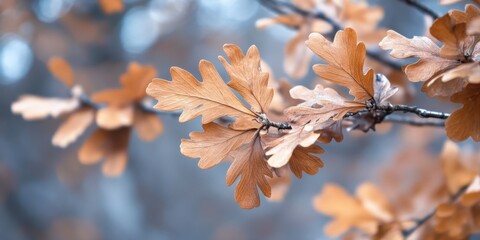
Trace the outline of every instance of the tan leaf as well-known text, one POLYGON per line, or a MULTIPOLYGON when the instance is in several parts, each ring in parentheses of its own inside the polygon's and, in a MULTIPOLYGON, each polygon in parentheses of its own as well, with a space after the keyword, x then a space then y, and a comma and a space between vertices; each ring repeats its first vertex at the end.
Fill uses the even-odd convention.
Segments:
POLYGON ((142 65, 136 62, 129 63, 129 65, 126 73, 122 74, 120 77, 120 81, 124 90, 128 92, 128 94, 133 101, 140 101, 147 96, 145 90, 152 79, 156 76, 157 72, 155 68, 151 65, 142 65))
POLYGON ((477 17, 469 24, 467 30, 467 34, 470 35, 480 34, 480 17, 477 17))
POLYGON ((182 154, 192 158, 200 158, 198 164, 199 168, 206 169, 213 167, 218 164, 227 157, 229 153, 237 149, 242 145, 251 141, 256 133, 256 130, 236 130, 229 128, 223 127, 215 123, 209 123, 203 125, 204 132, 194 132, 190 133, 190 139, 182 139, 182 142, 180 146, 182 154))
POLYGON ((437 73, 456 66, 460 64, 454 59, 447 59, 440 56, 440 48, 430 39, 426 37, 414 37, 411 39, 406 38, 400 34, 392 30, 389 30, 386 37, 378 45, 385 50, 391 50, 390 55, 396 58, 409 58, 413 57, 421 59, 417 62, 406 66, 404 70, 410 80, 415 82, 420 81, 425 81, 431 79, 437 73))
POLYGON ((124 107, 109 106, 99 109, 96 114, 96 122, 98 126, 105 129, 109 129, 109 130, 132 125, 134 120, 134 109, 133 105, 128 105, 124 107))
POLYGON ((63 114, 69 113, 77 109, 80 105, 79 100, 74 98, 70 99, 50 98, 45 98, 32 95, 24 95, 11 105, 11 109, 13 113, 22 115, 25 120, 33 120, 42 119, 50 116, 55 118, 63 114))
POLYGON ((268 160, 268 164, 272 167, 276 168, 280 168, 288 163, 294 151, 297 147, 299 145, 303 147, 308 147, 314 143, 321 134, 314 133, 312 129, 308 130, 305 129, 306 125, 302 125, 298 126, 294 125, 290 131, 285 135, 272 141, 267 143, 267 145, 270 149, 266 153, 267 156, 270 156, 268 160))
POLYGON ((78 154, 80 162, 84 164, 94 164, 103 159, 105 160, 102 170, 106 176, 117 176, 124 172, 128 158, 128 145, 131 128, 120 128, 113 130, 98 129, 87 139, 81 147, 78 154))
POLYGON ((327 65, 318 64, 313 67, 316 74, 324 79, 345 87, 349 88, 351 95, 355 97, 355 101, 360 102, 373 98, 374 94, 373 84, 374 76, 373 70, 369 70, 366 74, 363 73, 366 50, 364 43, 357 43, 357 37, 355 31, 350 28, 343 30, 336 33, 333 43, 328 41, 325 37, 318 33, 311 33, 306 43, 309 48, 321 58, 327 62, 327 65))
POLYGON ((65 59, 58 57, 53 57, 48 60, 48 65, 47 63, 50 72, 59 80, 68 87, 73 87, 75 80, 74 72, 73 71, 70 65, 65 59))
POLYGON ((289 165, 291 170, 297 178, 302 178, 302 171, 310 175, 314 175, 324 166, 323 161, 319 158, 311 154, 320 154, 324 152, 324 151, 320 146, 316 145, 312 145, 308 147, 297 146, 292 155, 289 161, 289 165))
POLYGON ((150 113, 140 110, 136 110, 135 113, 134 121, 133 125, 139 136, 143 141, 151 141, 159 135, 163 133, 164 127, 162 122, 160 118, 154 113, 150 113))
POLYGON ((76 140, 86 129, 94 120, 94 110, 90 108, 84 107, 75 112, 71 113, 65 121, 57 130, 54 135, 52 139, 52 144, 59 147, 64 148, 76 140))
POLYGON ((476 172, 472 170, 465 166, 461 160, 460 151, 457 145, 450 141, 446 141, 444 144, 441 156, 442 165, 446 180, 447 185, 450 192, 452 194, 456 193, 461 188, 469 184, 476 176, 476 172))
POLYGON ((148 85, 157 73, 156 69, 150 65, 145 65, 145 66, 135 62, 129 64, 126 72, 120 76, 120 82, 122 86, 120 89, 109 89, 98 92, 93 94, 91 98, 93 102, 106 104, 110 106, 119 107, 123 107, 130 104, 137 102, 141 102, 146 96, 146 89, 148 85))
POLYGON ((227 84, 231 87, 236 90, 251 107, 253 112, 258 112, 267 113, 268 109, 273 97, 273 89, 268 88, 268 83, 269 77, 267 72, 262 72, 260 66, 260 61, 261 61, 259 52, 256 46, 251 46, 244 57, 242 51, 238 46, 231 44, 226 44, 223 48, 231 63, 230 65, 221 55, 219 58, 230 77, 231 81, 227 84))
POLYGON ((122 12, 124 8, 123 0, 98 0, 99 3, 104 13, 108 14, 112 14, 122 12))
POLYGON ((322 126, 328 127, 331 124, 325 125, 323 124, 332 118, 335 121, 342 119, 344 115, 350 112, 356 112, 365 108, 365 104, 347 100, 338 94, 334 89, 328 88, 324 88, 320 85, 317 85, 316 88, 307 95, 305 88, 300 87, 296 87, 291 90, 292 97, 297 99, 299 92, 305 93, 303 98, 307 101, 297 106, 291 107, 285 110, 284 114, 297 124, 307 124, 312 125, 314 130, 319 130, 323 128, 322 126), (314 99, 307 100, 311 95, 314 99))
POLYGON ((313 203, 316 210, 321 213, 332 217, 334 219, 325 228, 325 233, 329 236, 336 237, 353 227, 360 228, 368 234, 374 234, 377 230, 377 221, 373 215, 365 209, 360 200, 352 196, 339 186, 332 184, 326 184, 323 188, 322 192, 315 197, 313 203))
POLYGON ((180 68, 175 67, 171 68, 172 81, 160 79, 154 79, 149 85, 147 89, 147 94, 157 99, 158 103, 154 107, 159 110, 166 111, 173 111, 182 109, 183 111, 179 119, 180 122, 185 122, 202 115, 202 123, 205 124, 223 116, 227 116, 243 118, 256 118, 256 114, 246 108, 231 91, 221 78, 212 64, 206 60, 202 60, 199 65, 200 72, 204 81, 200 82, 190 73, 180 68))
POLYGON ((249 209, 257 207, 260 205, 260 197, 257 188, 258 187, 266 197, 271 197, 271 188, 266 177, 273 177, 272 171, 270 170, 266 161, 260 137, 257 134, 252 141, 241 146, 236 151, 232 153, 234 160, 227 172, 226 181, 227 185, 230 186, 239 178, 240 178, 235 189, 235 200, 240 206, 240 207, 249 209))
POLYGON ((388 199, 383 192, 378 189, 374 184, 366 182, 368 183, 364 183, 357 188, 357 195, 361 202, 364 208, 366 209, 378 219, 384 222, 390 222, 394 220, 394 212, 392 207, 388 199))
POLYGON ((308 39, 308 35, 312 32, 312 21, 308 21, 307 23, 303 24, 295 36, 287 43, 285 47, 284 52, 285 57, 283 65, 286 73, 290 76, 295 79, 299 79, 305 76, 308 72, 312 58, 313 58, 313 54, 308 48, 305 44, 305 40, 308 39))
POLYGON ((456 94, 452 96, 451 101, 464 104, 462 108, 452 113, 450 117, 446 121, 446 125, 445 127, 447 135, 449 138, 455 141, 462 141, 470 137, 475 141, 480 142, 480 111, 478 111, 480 104, 480 84, 469 84, 463 91, 456 94))

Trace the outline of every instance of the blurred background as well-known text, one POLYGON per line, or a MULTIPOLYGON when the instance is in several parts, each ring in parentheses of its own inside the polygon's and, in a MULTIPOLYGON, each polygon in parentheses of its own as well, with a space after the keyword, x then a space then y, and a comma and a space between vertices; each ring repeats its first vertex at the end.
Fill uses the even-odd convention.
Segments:
MULTIPOLYGON (((96 0, 0 0, 0 239, 239 239, 324 239, 323 227, 328 219, 313 210, 312 199, 326 182, 336 182, 352 191, 363 180, 377 181, 378 170, 385 168, 398 156, 408 150, 402 138, 408 130, 398 125, 386 133, 347 134, 344 142, 325 145, 326 153, 321 156, 326 165, 318 174, 294 181, 283 202, 273 203, 262 199, 262 206, 253 210, 241 210, 234 201, 233 187, 225 186, 226 164, 207 171, 198 169, 196 160, 180 155, 179 145, 182 138, 188 138, 188 132, 202 130, 199 119, 187 124, 179 124, 175 116, 161 116, 166 128, 162 136, 151 142, 143 142, 133 133, 129 148, 129 161, 126 172, 118 178, 108 178, 102 175, 100 165, 84 166, 78 162, 76 153, 81 143, 95 129, 90 129, 74 144, 63 150, 51 146, 51 138, 61 119, 27 122, 11 113, 10 104, 23 94, 63 97, 68 95, 70 91, 52 77, 45 64, 51 56, 61 56, 69 60, 75 70, 77 80, 88 94, 104 89, 119 86, 118 79, 131 60, 153 65, 159 70, 159 77, 170 79, 169 70, 170 66, 179 66, 198 76, 198 61, 203 58, 220 65, 216 58, 223 54, 222 47, 223 43, 235 43, 245 50, 251 45, 257 45, 263 58, 273 70, 276 79, 288 79, 283 69, 283 50, 286 42, 296 33, 292 30, 278 25, 259 32, 255 27, 255 20, 274 15, 254 0, 125 0, 125 10, 119 13, 110 15, 103 13, 96 0)), ((425 17, 419 12, 398 1, 379 1, 368 1, 385 9, 385 18, 380 25, 395 30, 407 36, 425 35, 425 17)), ((412 103, 434 110, 451 111, 452 107, 437 99, 427 99, 419 90, 420 85, 414 85, 418 94, 412 103)), ((419 133, 430 135, 430 147, 434 153, 439 151, 444 140, 444 133, 439 129, 419 133)), ((440 6, 436 0, 420 1, 442 15, 452 8, 463 9, 463 4, 440 6)), ((288 80, 294 85, 312 86, 314 75, 312 71, 301 81, 288 80)), ((223 77, 226 72, 219 68, 223 77)))

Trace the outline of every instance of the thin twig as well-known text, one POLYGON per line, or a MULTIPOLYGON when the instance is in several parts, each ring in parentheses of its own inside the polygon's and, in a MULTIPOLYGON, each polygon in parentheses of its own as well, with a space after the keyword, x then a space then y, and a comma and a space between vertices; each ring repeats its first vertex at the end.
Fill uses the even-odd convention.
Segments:
MULTIPOLYGON (((339 24, 339 23, 322 12, 321 11, 313 12, 308 11, 300 8, 296 6, 292 3, 283 1, 275 0, 258 0, 260 4, 278 14, 285 15, 294 13, 306 17, 311 17, 323 20, 330 24, 333 28, 333 32, 336 32, 344 28, 339 24)), ((371 58, 382 63, 387 66, 394 69, 398 70, 402 70, 402 65, 390 59, 386 56, 377 51, 367 49, 367 55, 371 58)))
POLYGON ((449 113, 439 112, 424 109, 416 107, 417 106, 399 105, 393 105, 389 104, 389 105, 377 107, 376 109, 379 110, 384 110, 388 112, 398 112, 413 113, 422 118, 432 118, 443 119, 447 119, 450 115, 449 113))
POLYGON ((390 115, 385 117, 384 122, 390 122, 395 123, 406 124, 414 126, 427 126, 444 127, 446 122, 442 121, 434 121, 426 119, 416 119, 404 116, 394 115, 390 115))
MULTIPOLYGON (((417 230, 427 222, 435 215, 436 209, 435 209, 422 218, 416 221, 416 224, 412 228, 402 231, 402 234, 405 239, 406 239, 417 230)), ((450 197, 450 202, 455 202, 465 193, 469 186, 467 185, 459 189, 455 194, 450 197)))
POLYGON ((398 0, 417 9, 423 13, 428 15, 434 19, 432 20, 439 18, 439 15, 432 10, 425 6, 419 3, 415 0, 398 0))

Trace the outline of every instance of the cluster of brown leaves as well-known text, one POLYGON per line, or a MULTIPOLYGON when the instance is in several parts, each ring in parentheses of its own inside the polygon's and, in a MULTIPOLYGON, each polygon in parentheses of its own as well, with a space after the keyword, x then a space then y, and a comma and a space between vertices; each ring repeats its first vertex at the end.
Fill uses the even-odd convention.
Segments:
POLYGON ((52 139, 53 145, 64 148, 75 141, 94 121, 98 128, 84 143, 81 147, 78 154, 80 162, 87 164, 94 164, 104 158, 103 171, 106 176, 118 176, 124 171, 128 157, 128 146, 129 138, 132 127, 136 129, 141 139, 145 141, 150 141, 163 132, 163 125, 154 112, 148 112, 142 107, 141 102, 146 96, 145 89, 148 84, 156 74, 156 70, 151 66, 143 66, 137 63, 130 63, 127 72, 120 77, 122 89, 111 89, 98 92, 92 95, 92 102, 88 101, 82 91, 80 86, 76 84, 74 71, 71 66, 65 59, 56 57, 49 60, 48 65, 49 69, 54 76, 67 87, 71 89, 72 98, 48 98, 31 95, 25 95, 11 105, 13 113, 21 114, 25 120, 36 120, 51 117, 65 117, 66 119, 57 130, 52 139))
MULTIPOLYGON (((156 109, 166 111, 184 110, 178 120, 182 122, 189 121, 202 115, 203 132, 192 132, 189 140, 182 140, 181 151, 184 155, 194 158, 200 158, 199 167, 205 169, 213 167, 233 157, 232 163, 227 172, 226 182, 229 187, 238 179, 238 183, 235 189, 235 200, 243 208, 253 208, 259 206, 260 200, 257 186, 265 196, 271 197, 271 187, 268 180, 275 177, 274 170, 267 162, 265 154, 265 141, 275 137, 276 133, 261 131, 268 127, 269 107, 273 97, 273 90, 268 87, 269 75, 260 68, 260 54, 255 46, 250 47, 245 55, 237 45, 225 45, 224 50, 230 63, 224 57, 219 57, 230 78, 230 82, 226 84, 211 62, 204 60, 200 61, 199 68, 203 81, 199 82, 192 74, 178 67, 171 67, 172 81, 156 79, 148 86, 147 93, 158 100, 156 109), (235 118, 235 121, 225 126, 214 122, 226 117, 235 118), (250 107, 245 106, 232 90, 236 91, 250 107)), ((297 177, 301 177, 303 172, 310 174, 316 173, 323 165, 322 161, 310 153, 321 153, 322 149, 317 146, 313 146, 306 148, 300 147, 296 149, 289 164, 290 169, 297 177)))
POLYGON ((382 7, 370 7, 366 1, 360 1, 342 0, 338 1, 330 0, 319 1, 313 0, 292 0, 292 4, 302 9, 313 13, 307 16, 295 13, 284 14, 269 18, 259 19, 257 22, 257 27, 263 29, 276 24, 281 24, 298 30, 296 35, 288 42, 285 48, 285 52, 284 69, 290 76, 297 79, 303 77, 307 74, 313 54, 304 44, 311 32, 317 32, 323 34, 330 34, 334 28, 327 22, 314 16, 316 11, 320 11, 333 19, 338 20, 338 24, 344 27, 350 27, 357 30, 359 39, 367 43, 378 43, 385 34, 385 30, 378 29, 377 25, 384 15, 382 7))
POLYGON ((419 58, 418 62, 405 66, 404 71, 412 82, 424 81, 423 90, 430 96, 437 96, 450 97, 451 101, 463 104, 463 108, 454 112, 446 121, 446 132, 450 139, 457 141, 462 141, 470 137, 476 141, 480 141, 480 112, 476 110, 480 107, 480 11, 475 5, 467 5, 465 12, 454 10, 434 21, 430 29, 430 34, 444 45, 440 48, 430 37, 416 37, 409 39, 394 31, 390 30, 379 46, 386 50, 392 50, 390 54, 397 58, 419 58))
MULTIPOLYGON (((273 116, 269 119, 269 108, 274 92, 268 88, 268 74, 260 69, 260 56, 256 47, 252 46, 245 55, 236 45, 225 45, 224 49, 231 63, 229 64, 223 57, 219 58, 231 79, 227 86, 213 65, 204 59, 200 62, 199 67, 203 82, 199 82, 195 77, 185 70, 175 67, 171 69, 172 81, 160 79, 154 80, 147 89, 147 93, 158 100, 156 109, 164 111, 184 110, 178 121, 185 122, 202 115, 203 132, 195 132, 189 135, 191 139, 182 141, 181 151, 184 155, 195 158, 200 158, 199 167, 203 169, 211 168, 231 156, 234 160, 227 173, 227 185, 231 185, 241 176, 235 192, 235 198, 242 208, 256 208, 260 203, 257 185, 267 198, 271 196, 271 188, 267 180, 285 168, 289 168, 297 177, 301 178, 303 172, 314 175, 323 165, 322 161, 311 154, 324 152, 315 142, 327 143, 334 139, 340 142, 343 138, 342 130, 343 118, 348 113, 355 113, 366 108, 368 104, 383 105, 396 91, 384 76, 375 76, 373 70, 363 73, 366 52, 365 45, 357 42, 357 37, 353 28, 338 32, 333 43, 318 33, 311 34, 307 43, 309 48, 328 63, 314 66, 314 71, 324 79, 348 88, 355 99, 351 100, 344 98, 333 89, 319 85, 313 90, 298 86, 290 90, 291 97, 302 101, 297 105, 284 110, 285 117, 273 116), (284 121, 288 119, 291 130, 273 131, 262 132, 272 126, 270 120, 274 117, 284 121), (213 122, 224 117, 235 118, 234 122, 226 126, 213 122), (233 89, 251 106, 247 108, 235 95, 233 89)), ((353 118, 351 128, 360 128, 365 131, 375 126, 374 117, 368 112, 357 119, 353 118)))
POLYGON ((370 239, 404 239, 408 237, 405 233, 417 226, 417 221, 432 211, 436 213, 411 235, 415 239, 464 239, 473 233, 479 232, 480 222, 478 218, 480 206, 480 181, 479 172, 472 170, 473 166, 478 169, 478 163, 474 160, 480 153, 478 152, 470 156, 461 155, 459 149, 453 142, 447 141, 445 145, 439 161, 426 154, 422 144, 414 148, 413 154, 403 152, 389 169, 384 172, 383 188, 380 188, 369 182, 361 184, 357 189, 355 196, 351 196, 341 187, 334 184, 327 184, 320 194, 316 196, 313 203, 316 210, 321 213, 332 217, 332 222, 325 227, 325 232, 328 236, 337 237, 345 233, 344 239, 364 239, 366 235, 370 239), (405 173, 416 177, 411 181, 405 181, 405 173), (464 192, 466 186, 470 187, 464 192), (437 206, 435 211, 432 206, 437 206))
MULTIPOLYGON (((387 99, 396 93, 397 89, 391 87, 387 79, 374 73, 371 69, 365 74, 363 70, 366 52, 364 43, 357 43, 357 36, 353 29, 348 28, 337 33, 333 42, 329 42, 325 37, 318 33, 312 33, 306 43, 311 50, 324 60, 327 64, 318 64, 313 67, 315 73, 323 79, 347 88, 354 99, 350 100, 343 97, 335 90, 318 85, 313 91, 301 86, 294 87, 290 92, 292 98, 303 100, 299 105, 286 109, 284 113, 289 119, 293 129, 267 144, 271 149, 266 153, 270 156, 269 164, 274 167, 281 167, 287 163, 297 146, 307 147, 318 141, 324 143, 330 142, 334 138, 337 142, 343 139, 342 129, 343 119, 347 113, 355 113, 366 108, 368 104, 374 104, 378 106, 385 104, 387 99)), ((354 116, 351 129, 357 128, 367 130, 375 125, 374 117, 367 111, 365 115, 354 116)))

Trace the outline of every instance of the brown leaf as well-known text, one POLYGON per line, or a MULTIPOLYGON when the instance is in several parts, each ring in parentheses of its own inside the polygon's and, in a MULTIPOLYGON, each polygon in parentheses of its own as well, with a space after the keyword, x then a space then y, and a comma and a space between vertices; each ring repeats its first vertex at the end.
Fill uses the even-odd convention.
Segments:
POLYGON ((128 145, 131 128, 120 128, 113 130, 98 129, 87 139, 81 147, 78 154, 80 162, 84 164, 94 164, 103 159, 105 159, 102 169, 103 173, 107 176, 118 176, 123 173, 127 163, 128 157, 128 145))
POLYGON ((288 163, 293 153, 297 146, 308 147, 315 143, 320 134, 314 133, 312 129, 305 129, 306 125, 293 125, 291 130, 287 134, 282 137, 277 138, 272 141, 268 142, 266 146, 270 148, 266 153, 267 156, 270 156, 268 160, 268 164, 272 167, 276 168, 280 168, 288 163))
POLYGON ((480 104, 480 84, 470 84, 461 92, 457 93, 450 98, 454 102, 463 104, 462 108, 452 113, 450 117, 446 121, 446 125, 445 127, 447 135, 449 138, 455 141, 462 141, 470 137, 475 141, 480 142, 480 111, 478 111, 480 104))
POLYGON ((260 197, 257 188, 258 187, 266 197, 271 197, 271 188, 268 182, 267 177, 273 178, 272 172, 269 168, 264 155, 262 144, 260 138, 257 134, 252 141, 243 145, 232 153, 234 160, 227 172, 226 181, 227 185, 230 186, 240 177, 240 179, 235 189, 235 200, 240 206, 240 207, 249 209, 257 207, 260 205, 260 197))
POLYGON ((316 174, 324 165, 323 161, 319 158, 311 154, 320 154, 324 152, 324 151, 320 146, 316 145, 312 145, 308 147, 297 146, 292 155, 289 161, 289 165, 291 170, 297 178, 302 178, 302 172, 312 175, 316 174))
POLYGON ((65 59, 58 57, 52 57, 54 58, 50 58, 47 65, 50 72, 59 80, 68 87, 73 87, 73 86, 75 82, 75 78, 74 73, 70 65, 65 59))
POLYGON ((219 58, 227 72, 231 80, 228 84, 231 88, 235 89, 251 107, 254 112, 268 113, 268 109, 273 97, 273 89, 268 88, 268 84, 269 76, 267 72, 262 72, 260 66, 260 55, 256 46, 251 46, 244 57, 242 51, 238 46, 231 44, 226 44, 223 48, 231 63, 230 65, 221 55, 219 58))
POLYGON ((329 224, 325 226, 325 234, 331 237, 337 237, 351 228, 356 227, 361 229, 368 234, 374 234, 377 230, 377 221, 374 216, 365 209, 360 200, 352 196, 339 186, 332 184, 326 184, 323 188, 322 192, 315 197, 313 203, 316 210, 321 213, 335 218, 329 224))
POLYGON ((139 101, 143 100, 146 96, 146 89, 148 85, 157 74, 156 69, 151 65, 142 65, 136 62, 129 63, 129 65, 126 73, 122 74, 120 77, 120 81, 124 90, 127 91, 129 96, 132 101, 139 101))
POLYGON ((99 3, 104 13, 109 14, 113 14, 118 13, 123 11, 124 7, 123 0, 98 0, 99 3))
POLYGON ((59 147, 63 148, 67 147, 70 143, 74 142, 86 129, 93 121, 94 117, 94 110, 88 107, 84 107, 75 112, 71 113, 65 121, 57 130, 54 135, 52 139, 52 144, 59 147))
POLYGON ((331 118, 336 121, 342 119, 344 115, 350 112, 356 112, 365 108, 365 104, 347 100, 338 94, 334 89, 324 87, 318 84, 314 90, 309 90, 300 86, 295 87, 290 91, 293 98, 300 98, 307 101, 297 106, 291 107, 285 110, 284 114, 297 124, 303 125, 308 123, 309 125, 313 126, 313 130, 320 130, 330 125, 330 123, 324 125, 331 118), (311 97, 315 97, 312 99, 308 99, 311 97))
POLYGON ((215 123, 209 123, 203 125, 204 132, 194 132, 190 133, 190 139, 182 139, 182 142, 180 146, 182 154, 192 158, 200 158, 198 164, 199 168, 208 169, 218 164, 227 157, 229 153, 237 149, 242 145, 251 141, 256 133, 256 130, 236 130, 229 128, 223 127, 215 123))
POLYGON ((351 27, 336 33, 333 43, 329 42, 325 37, 318 33, 311 33, 306 43, 309 48, 320 57, 328 63, 326 65, 318 64, 313 67, 316 74, 324 79, 345 87, 349 88, 351 95, 355 97, 355 101, 360 102, 373 98, 374 94, 373 84, 374 76, 373 70, 369 70, 366 74, 363 73, 366 50, 365 45, 361 42, 357 44, 357 37, 355 31, 351 27))
POLYGON ((151 141, 159 135, 163 133, 164 127, 162 122, 160 118, 154 113, 150 113, 140 110, 135 111, 134 121, 133 125, 139 136, 143 141, 151 141))
POLYGON ((148 85, 157 73, 156 69, 150 65, 145 65, 145 66, 135 62, 129 64, 126 72, 120 76, 119 80, 122 86, 120 89, 109 89, 98 92, 93 94, 91 98, 93 102, 98 103, 103 103, 108 105, 112 107, 123 107, 130 104, 137 102, 141 102, 146 96, 146 89, 148 85))
POLYGON ((78 99, 74 98, 69 99, 51 98, 45 98, 32 95, 25 95, 20 97, 17 101, 12 104, 11 109, 13 113, 22 115, 25 120, 33 120, 42 119, 50 116, 55 118, 63 114, 69 113, 75 110, 80 107, 80 103, 78 99))
POLYGON ((96 114, 96 122, 98 126, 105 129, 109 129, 109 130, 132 125, 134 120, 134 109, 133 105, 126 105, 128 106, 121 107, 109 106, 99 109, 96 114))
POLYGON ((154 107, 159 110, 166 111, 173 111, 182 109, 183 111, 179 119, 180 122, 185 122, 202 115, 202 123, 205 124, 223 116, 227 116, 243 118, 256 118, 255 113, 245 107, 239 99, 235 96, 224 82, 212 64, 206 60, 202 60, 199 65, 200 72, 204 81, 200 82, 190 73, 180 68, 174 67, 171 68, 172 81, 160 79, 154 79, 149 85, 147 89, 147 94, 157 99, 158 103, 154 107))
POLYGON ((404 70, 410 80, 415 82, 420 81, 425 81, 434 77, 437 73, 449 68, 455 67, 460 64, 454 59, 443 58, 440 54, 440 48, 430 39, 426 37, 414 37, 411 39, 406 38, 400 34, 392 30, 389 30, 386 37, 378 45, 385 50, 391 50, 390 55, 396 58, 409 58, 413 57, 421 59, 415 63, 407 65, 404 70))
POLYGON ((445 175, 447 187, 452 195, 459 191, 459 189, 469 184, 475 177, 477 175, 476 172, 468 168, 462 161, 460 154, 460 150, 458 146, 454 143, 450 141, 446 141, 444 144, 441 156, 443 171, 445 175))

